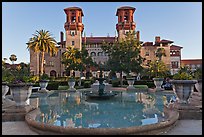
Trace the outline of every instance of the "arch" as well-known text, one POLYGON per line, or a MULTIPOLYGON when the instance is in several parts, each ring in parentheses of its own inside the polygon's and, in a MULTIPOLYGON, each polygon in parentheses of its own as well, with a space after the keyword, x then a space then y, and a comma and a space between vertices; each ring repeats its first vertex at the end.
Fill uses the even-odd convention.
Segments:
POLYGON ((92 55, 90 56, 96 56, 96 53, 94 52, 89 53, 92 55))
POLYGON ((55 70, 51 70, 50 73, 50 78, 52 76, 56 77, 56 71, 55 70))
POLYGON ((103 56, 103 53, 102 52, 98 52, 98 56, 103 56))

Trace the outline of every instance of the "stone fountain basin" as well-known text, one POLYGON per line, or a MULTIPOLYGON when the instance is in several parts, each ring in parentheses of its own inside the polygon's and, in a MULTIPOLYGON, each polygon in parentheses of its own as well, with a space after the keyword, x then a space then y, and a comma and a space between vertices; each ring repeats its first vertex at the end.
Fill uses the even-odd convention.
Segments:
MULTIPOLYGON (((129 135, 157 135, 166 132, 177 124, 177 120, 179 119, 179 113, 178 111, 173 109, 166 106, 164 106, 163 110, 165 117, 165 119, 158 123, 151 124, 138 126, 139 125, 133 125, 128 127, 102 128, 104 127, 99 128, 81 127, 72 127, 64 126, 66 127, 54 125, 37 121, 36 120, 37 116, 42 113, 41 112, 39 108, 38 108, 28 113, 25 117, 25 122, 29 125, 30 129, 40 134, 51 135, 55 134, 58 135, 129 135)), ((116 88, 121 90, 119 91, 124 91, 124 88, 118 88, 116 88)), ((88 89, 84 90, 87 91, 87 90, 88 89)))

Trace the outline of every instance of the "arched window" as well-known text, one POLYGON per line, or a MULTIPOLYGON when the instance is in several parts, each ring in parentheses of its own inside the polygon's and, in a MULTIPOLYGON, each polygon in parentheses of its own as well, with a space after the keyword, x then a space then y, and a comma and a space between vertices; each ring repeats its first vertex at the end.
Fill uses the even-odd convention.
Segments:
POLYGON ((98 52, 98 56, 102 56, 104 54, 102 52, 98 52))
POLYGON ((50 76, 52 76, 56 77, 56 71, 55 70, 51 70, 50 72, 50 76))
POLYGON ((96 56, 96 53, 95 52, 91 52, 91 56, 96 56))

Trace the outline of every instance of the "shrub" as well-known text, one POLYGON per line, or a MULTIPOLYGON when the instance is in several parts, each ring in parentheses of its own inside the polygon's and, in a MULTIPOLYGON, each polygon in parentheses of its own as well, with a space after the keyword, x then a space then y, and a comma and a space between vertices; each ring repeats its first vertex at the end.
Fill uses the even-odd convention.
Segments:
POLYGON ((83 84, 84 88, 90 88, 91 86, 91 81, 89 80, 90 81, 87 80, 85 81, 84 82, 84 86, 83 84))
POLYGON ((185 72, 180 72, 182 73, 176 73, 173 77, 173 79, 178 80, 191 80, 193 77, 189 74, 185 72))
POLYGON ((58 90, 59 84, 59 82, 55 81, 51 81, 53 82, 49 82, 47 88, 47 90, 58 90))
POLYGON ((155 88, 155 85, 153 81, 149 81, 145 84, 149 87, 147 88, 155 88))
POLYGON ((112 87, 119 87, 120 83, 121 82, 117 79, 113 80, 112 81, 112 87))
POLYGON ((69 86, 60 86, 59 85, 58 90, 65 90, 69 89, 69 86))
POLYGON ((68 81, 59 81, 58 84, 59 82, 59 86, 68 86, 68 81))

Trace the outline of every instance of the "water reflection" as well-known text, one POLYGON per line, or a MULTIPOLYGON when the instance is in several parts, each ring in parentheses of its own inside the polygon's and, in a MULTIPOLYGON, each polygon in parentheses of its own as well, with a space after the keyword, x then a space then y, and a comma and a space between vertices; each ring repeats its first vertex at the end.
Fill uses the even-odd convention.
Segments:
POLYGON ((40 103, 39 107, 41 112, 41 114, 36 117, 36 120, 53 125, 68 127, 83 128, 81 127, 92 128, 101 128, 99 127, 108 128, 128 127, 133 126, 139 126, 144 124, 145 119, 157 118, 158 119, 151 123, 162 121, 164 117, 164 109, 163 111, 165 101, 165 97, 152 94, 142 93, 121 93, 122 95, 118 94, 115 98, 108 100, 103 101, 99 100, 85 100, 83 93, 76 91, 78 92, 56 92, 46 97, 40 97, 39 101, 40 103))

